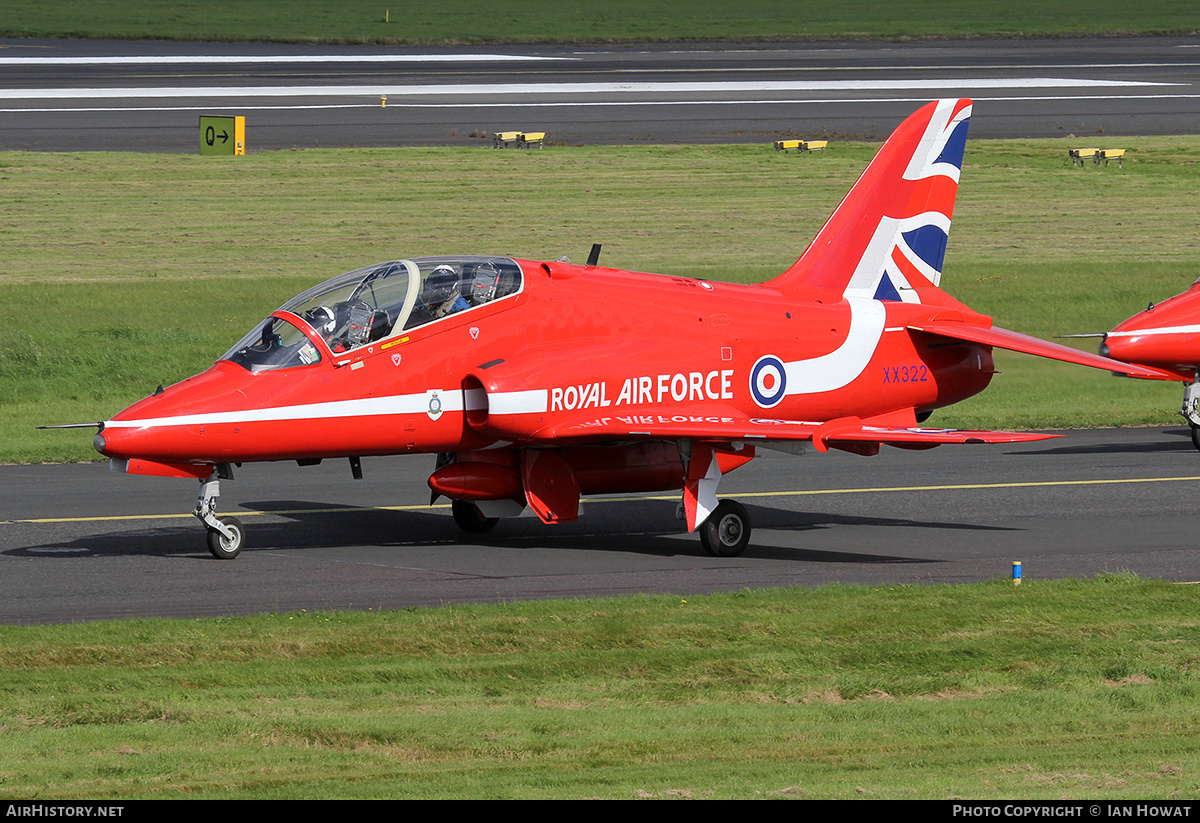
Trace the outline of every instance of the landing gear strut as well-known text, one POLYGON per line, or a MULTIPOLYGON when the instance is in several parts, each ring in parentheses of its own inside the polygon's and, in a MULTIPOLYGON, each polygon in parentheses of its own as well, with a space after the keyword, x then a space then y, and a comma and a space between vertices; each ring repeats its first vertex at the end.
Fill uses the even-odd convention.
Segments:
MULTIPOLYGON (((699 531, 704 551, 711 556, 730 557, 740 555, 749 544, 751 529, 750 519, 745 507, 733 500, 718 500, 716 496, 717 488, 723 473, 715 447, 709 443, 695 442, 686 439, 679 442, 681 460, 685 468, 682 508, 688 521, 689 530, 699 531)), ((753 447, 738 447, 724 453, 735 459, 741 458, 740 462, 733 462, 731 469, 754 457, 753 447)))
POLYGON ((1180 413, 1189 423, 1192 441, 1195 447, 1200 451, 1200 374, 1196 380, 1186 386, 1183 403, 1180 413))
POLYGON ((207 526, 207 542, 210 552, 218 559, 229 560, 237 557, 245 546, 245 529, 236 517, 224 517, 218 518, 215 514, 215 501, 220 493, 216 469, 208 479, 200 481, 200 489, 193 514, 207 526))

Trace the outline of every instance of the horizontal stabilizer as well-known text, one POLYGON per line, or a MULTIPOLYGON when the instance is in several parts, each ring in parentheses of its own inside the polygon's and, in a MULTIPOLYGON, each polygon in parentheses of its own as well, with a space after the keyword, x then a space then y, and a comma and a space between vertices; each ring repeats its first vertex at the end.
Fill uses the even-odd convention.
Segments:
POLYGON ((1031 336, 998 327, 986 328, 955 322, 910 323, 909 329, 950 338, 983 344, 995 347, 1110 371, 1139 378, 1177 381, 1181 379, 1178 375, 1159 369, 1127 363, 1093 354, 1031 336))

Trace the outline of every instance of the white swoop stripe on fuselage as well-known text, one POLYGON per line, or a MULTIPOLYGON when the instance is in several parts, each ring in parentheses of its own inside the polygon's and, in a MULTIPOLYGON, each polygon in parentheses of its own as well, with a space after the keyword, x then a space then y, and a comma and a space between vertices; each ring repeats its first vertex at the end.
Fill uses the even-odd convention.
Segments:
MULTIPOLYGON (((430 409, 430 392, 412 394, 222 412, 210 412, 166 417, 114 420, 105 422, 105 428, 140 428, 156 426, 185 426, 350 418, 372 416, 427 413, 430 409)), ((548 390, 542 390, 494 393, 488 397, 489 414, 544 413, 548 406, 548 390)), ((463 393, 459 390, 438 391, 441 413, 464 411, 463 393)))
POLYGON ((786 363, 786 396, 818 393, 839 389, 854 381, 865 369, 873 357, 884 330, 886 318, 886 307, 881 301, 847 297, 851 310, 851 320, 846 339, 835 351, 814 358, 786 363))
POLYGON ((534 413, 545 414, 549 409, 549 391, 545 389, 492 393, 487 396, 487 406, 489 415, 504 415, 534 413))

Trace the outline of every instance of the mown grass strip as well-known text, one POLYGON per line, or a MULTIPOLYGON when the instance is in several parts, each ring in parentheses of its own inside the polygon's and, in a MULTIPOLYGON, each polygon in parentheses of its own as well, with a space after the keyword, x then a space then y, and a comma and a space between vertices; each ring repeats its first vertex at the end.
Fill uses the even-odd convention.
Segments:
POLYGON ((1200 789, 1200 756, 1193 741, 1198 709, 1196 589, 1113 574, 1092 580, 940 586, 844 587, 453 607, 382 613, 299 613, 198 621, 142 620, 65 626, 0 628, 0 797, 107 798, 157 797, 547 797, 1064 798, 1194 797, 1200 789))
POLYGON ((1111 0, 1095 0, 1084 7, 1069 0, 1003 0, 983 5, 944 0, 847 0, 841 3, 797 6, 765 0, 706 0, 697 3, 666 0, 579 0, 569 3, 499 5, 485 0, 447 0, 434 6, 383 0, 348 0, 335 4, 313 0, 250 0, 243 2, 125 0, 121 3, 77 3, 66 0, 6 0, 0 36, 371 44, 417 43, 438 44, 505 42, 651 41, 846 38, 959 37, 1191 32, 1196 30, 1194 7, 1185 0, 1168 0, 1132 5, 1111 0))

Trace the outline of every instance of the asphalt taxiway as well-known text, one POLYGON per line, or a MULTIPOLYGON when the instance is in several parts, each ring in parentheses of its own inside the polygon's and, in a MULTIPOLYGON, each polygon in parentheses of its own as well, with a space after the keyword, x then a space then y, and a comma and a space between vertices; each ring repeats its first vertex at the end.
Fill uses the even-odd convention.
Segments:
POLYGON ((103 464, 0 467, 3 509, 0 513, 0 623, 25 624, 142 616, 206 616, 306 609, 377 609, 536 598, 585 597, 647 592, 680 594, 840 582, 886 585, 970 582, 1008 577, 1014 561, 1021 561, 1026 582, 1122 571, 1184 583, 1199 580, 1200 458, 1184 427, 1072 431, 1060 439, 1010 446, 945 446, 921 453, 888 448, 871 458, 838 452, 793 456, 770 451, 722 480, 721 495, 745 503, 755 526, 751 546, 740 558, 709 558, 676 517, 677 493, 588 499, 576 524, 549 527, 528 515, 502 522, 484 538, 459 533, 444 505, 428 506, 431 456, 366 459, 362 481, 354 481, 344 460, 303 468, 290 463, 246 465, 223 487, 218 509, 244 520, 249 546, 237 560, 219 561, 208 555, 200 523, 189 515, 197 491, 195 482, 114 474, 103 464))

